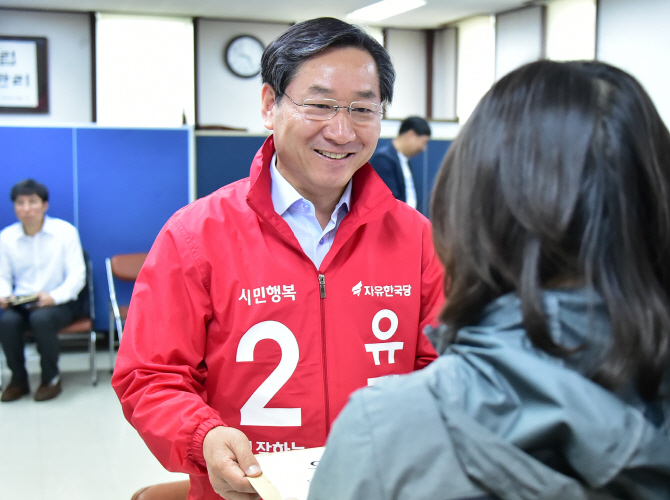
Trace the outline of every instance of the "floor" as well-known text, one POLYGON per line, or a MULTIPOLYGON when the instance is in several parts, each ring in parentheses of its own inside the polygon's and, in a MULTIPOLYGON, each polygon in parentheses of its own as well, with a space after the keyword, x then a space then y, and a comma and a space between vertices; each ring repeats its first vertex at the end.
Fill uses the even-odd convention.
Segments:
MULTIPOLYGON (((137 433, 124 418, 119 402, 110 385, 110 360, 106 351, 98 352, 98 386, 91 385, 87 351, 70 348, 62 353, 60 363, 63 393, 53 400, 38 403, 28 396, 12 403, 0 403, 0 499, 5 500, 129 500, 134 492, 142 486, 163 482, 185 479, 186 475, 167 472, 149 451, 137 433)), ((27 365, 30 375, 31 390, 35 390, 39 384, 39 358, 33 345, 27 345, 27 365)), ((6 385, 10 375, 5 366, 3 376, 6 385)))

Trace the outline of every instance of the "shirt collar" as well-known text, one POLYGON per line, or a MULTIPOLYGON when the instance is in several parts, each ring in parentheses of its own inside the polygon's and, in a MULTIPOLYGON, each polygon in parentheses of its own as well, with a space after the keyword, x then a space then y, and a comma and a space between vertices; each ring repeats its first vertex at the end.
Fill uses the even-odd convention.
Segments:
MULTIPOLYGON (((45 214, 43 224, 39 231, 33 236, 35 236, 41 233, 50 234, 54 234, 54 230, 53 223, 50 217, 45 214)), ((19 233, 19 237, 28 237, 25 232, 23 226, 19 220, 18 227, 19 233)))
MULTIPOLYGON (((300 201, 304 199, 294 187, 281 175, 276 166, 276 160, 277 156, 275 152, 270 163, 272 183, 271 194, 274 209, 279 215, 283 215, 295 202, 300 201)), ((351 204, 352 180, 350 180, 347 185, 333 213, 333 217, 337 215, 343 206, 348 211, 351 204)))
POLYGON ((54 232, 53 221, 50 217, 45 214, 43 225, 40 231, 41 232, 43 232, 53 234, 54 232))

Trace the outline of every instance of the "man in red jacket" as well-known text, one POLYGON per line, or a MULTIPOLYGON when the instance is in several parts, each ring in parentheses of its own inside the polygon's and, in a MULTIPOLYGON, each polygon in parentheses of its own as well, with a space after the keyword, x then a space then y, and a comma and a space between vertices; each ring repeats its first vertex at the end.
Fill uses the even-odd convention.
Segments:
POLYGON ((437 356, 422 330, 432 323, 441 304, 443 271, 434 253, 429 222, 418 212, 397 201, 367 162, 377 146, 383 104, 391 101, 395 74, 387 52, 361 29, 336 19, 320 18, 295 25, 268 46, 262 58, 262 117, 272 133, 253 160, 249 176, 181 209, 167 222, 154 243, 136 283, 112 382, 127 417, 166 469, 191 474, 190 498, 241 500, 258 498, 246 477, 261 473, 253 454, 322 446, 332 423, 352 391, 387 377, 423 368, 437 356))

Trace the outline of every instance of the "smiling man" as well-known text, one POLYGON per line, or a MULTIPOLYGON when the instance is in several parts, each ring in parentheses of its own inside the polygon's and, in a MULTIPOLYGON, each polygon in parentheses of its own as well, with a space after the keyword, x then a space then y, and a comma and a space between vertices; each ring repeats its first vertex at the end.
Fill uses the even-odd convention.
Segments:
POLYGON ((433 321, 442 302, 441 284, 443 273, 434 253, 430 225, 423 216, 395 198, 367 162, 377 146, 384 104, 391 102, 395 75, 389 56, 381 45, 359 28, 329 17, 298 23, 266 47, 262 62, 261 112, 266 127, 273 132, 251 162, 251 175, 183 208, 169 220, 157 238, 136 283, 112 381, 126 416, 166 468, 191 474, 190 498, 241 500, 258 498, 246 477, 261 473, 253 454, 323 446, 332 423, 353 390, 427 365, 437 356, 422 330, 433 321))

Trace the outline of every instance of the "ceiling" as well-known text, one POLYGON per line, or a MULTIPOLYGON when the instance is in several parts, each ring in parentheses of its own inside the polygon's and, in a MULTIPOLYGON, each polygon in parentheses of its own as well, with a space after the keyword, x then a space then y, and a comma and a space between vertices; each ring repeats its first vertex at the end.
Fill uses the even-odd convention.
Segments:
MULTIPOLYGON (((162 15, 174 15, 192 17, 223 18, 237 20, 280 22, 290 23, 315 17, 330 16, 345 19, 348 13, 376 2, 375 0, 194 0, 0 0, 0 7, 30 9, 162 15)), ((386 27, 421 29, 437 28, 458 20, 480 14, 489 14, 513 9, 532 2, 521 0, 428 0, 425 6, 381 21, 376 25, 386 27)))

